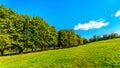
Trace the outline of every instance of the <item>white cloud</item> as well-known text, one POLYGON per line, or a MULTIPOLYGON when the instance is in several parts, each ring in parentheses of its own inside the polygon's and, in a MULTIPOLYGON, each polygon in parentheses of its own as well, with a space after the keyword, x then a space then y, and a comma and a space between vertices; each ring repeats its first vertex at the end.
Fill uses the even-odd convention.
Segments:
POLYGON ((95 21, 96 20, 89 21, 89 23, 82 24, 80 23, 74 27, 74 30, 83 30, 96 29, 100 28, 104 26, 108 26, 109 24, 109 22, 105 22, 105 19, 104 21, 101 17, 100 19, 95 21))
POLYGON ((113 33, 117 33, 120 37, 120 30, 115 32, 113 33))
POLYGON ((120 16, 120 10, 115 13, 115 17, 116 17, 120 16))

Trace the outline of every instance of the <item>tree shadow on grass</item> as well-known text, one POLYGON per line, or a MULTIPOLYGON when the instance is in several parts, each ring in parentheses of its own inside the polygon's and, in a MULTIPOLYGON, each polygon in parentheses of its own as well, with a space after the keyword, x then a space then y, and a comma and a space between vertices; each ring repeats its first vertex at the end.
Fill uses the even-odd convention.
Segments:
MULTIPOLYGON (((3 57, 4 56, 9 56, 18 55, 31 53, 37 52, 41 52, 50 50, 54 50, 63 49, 67 49, 65 48, 61 48, 57 47, 55 48, 50 48, 46 50, 40 51, 42 50, 31 51, 21 52, 23 53, 16 52, 4 53, 3 57)), ((69 48, 71 47, 66 47, 69 48)), ((2 56, 1 54, 0 56, 2 56)))
MULTIPOLYGON (((11 56, 16 55, 25 54, 37 52, 41 52, 41 50, 36 50, 38 51, 30 51, 19 53, 18 52, 8 53, 4 54, 3 56, 11 56)), ((1 56, 3 55, 0 55, 1 56)))

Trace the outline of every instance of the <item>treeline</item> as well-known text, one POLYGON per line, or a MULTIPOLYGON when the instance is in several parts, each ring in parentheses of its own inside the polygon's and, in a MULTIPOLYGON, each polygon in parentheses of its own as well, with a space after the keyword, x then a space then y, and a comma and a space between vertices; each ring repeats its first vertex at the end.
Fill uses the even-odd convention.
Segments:
POLYGON ((83 38, 79 35, 77 34, 72 30, 63 30, 57 31, 55 27, 54 26, 50 26, 47 22, 40 17, 39 16, 31 17, 27 15, 25 15, 19 14, 14 11, 10 8, 5 8, 5 7, 1 5, 0 8, 0 49, 1 55, 4 55, 5 52, 9 52, 10 53, 14 52, 17 53, 21 53, 31 51, 31 52, 36 51, 42 51, 50 49, 54 49, 65 48, 77 46, 92 42, 104 40, 116 38, 120 37, 116 33, 108 35, 104 35, 103 37, 99 36, 94 36, 94 37, 89 39, 83 38))
POLYGON ((72 30, 63 30, 57 31, 54 26, 50 26, 46 21, 39 17, 38 16, 32 17, 29 16, 16 13, 16 12, 9 8, 5 8, 4 6, 0 6, 0 49, 1 55, 4 55, 5 52, 14 52, 21 53, 25 51, 31 51, 29 50, 34 51, 41 50, 41 51, 53 48, 53 49, 56 48, 63 48, 77 46, 82 44, 86 44, 83 42, 83 38, 79 35, 75 34, 76 33, 72 30))
POLYGON ((93 36, 93 38, 91 38, 88 40, 90 44, 91 41, 92 42, 105 40, 111 39, 120 38, 120 34, 119 36, 118 33, 114 33, 110 34, 106 34, 102 36, 93 36))

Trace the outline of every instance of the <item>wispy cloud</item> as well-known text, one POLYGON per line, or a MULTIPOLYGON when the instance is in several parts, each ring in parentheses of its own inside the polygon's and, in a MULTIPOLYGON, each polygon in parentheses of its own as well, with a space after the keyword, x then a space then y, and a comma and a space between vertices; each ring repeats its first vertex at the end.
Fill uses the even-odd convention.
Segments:
POLYGON ((120 10, 119 10, 115 13, 115 17, 116 17, 120 16, 120 10))
POLYGON ((74 27, 74 30, 83 30, 96 29, 102 28, 104 26, 108 26, 109 24, 109 22, 105 22, 105 20, 101 18, 98 20, 94 20, 90 21, 87 23, 82 24, 80 23, 74 27))

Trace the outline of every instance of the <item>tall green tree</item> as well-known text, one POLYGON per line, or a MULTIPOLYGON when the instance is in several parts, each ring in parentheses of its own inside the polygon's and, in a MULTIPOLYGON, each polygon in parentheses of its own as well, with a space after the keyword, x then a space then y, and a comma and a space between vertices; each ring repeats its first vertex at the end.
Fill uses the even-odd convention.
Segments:
POLYGON ((11 41, 8 34, 4 34, 6 35, 0 35, 0 51, 2 56, 4 53, 5 49, 9 49, 11 46, 11 41))
POLYGON ((79 46, 77 45, 83 44, 83 39, 82 41, 81 37, 76 34, 75 33, 73 30, 60 30, 58 33, 58 46, 61 47, 62 45, 63 48, 66 47, 79 46))
POLYGON ((104 34, 106 35, 103 35, 103 40, 105 40, 109 39, 109 35, 108 34, 104 34))
POLYGON ((109 35, 110 40, 111 39, 118 38, 118 34, 117 33, 113 33, 109 35))
POLYGON ((58 33, 54 26, 51 26, 50 29, 49 40, 48 39, 49 47, 53 47, 53 48, 57 47, 58 43, 58 33))

